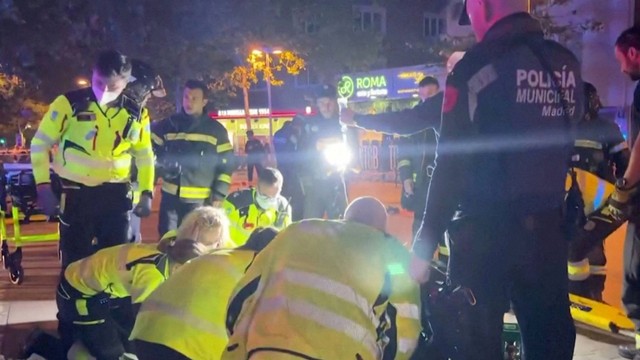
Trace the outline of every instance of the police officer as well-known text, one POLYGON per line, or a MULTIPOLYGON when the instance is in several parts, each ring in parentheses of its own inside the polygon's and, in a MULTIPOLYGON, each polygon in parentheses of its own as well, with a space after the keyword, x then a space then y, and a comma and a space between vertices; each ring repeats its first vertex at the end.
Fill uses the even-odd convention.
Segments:
POLYGON ((290 202, 292 213, 292 221, 298 221, 302 219, 304 207, 302 189, 299 176, 296 171, 300 160, 297 154, 300 135, 303 125, 303 120, 297 115, 294 119, 285 123, 282 128, 275 132, 273 139, 274 150, 278 169, 281 173, 284 180, 282 190, 282 195, 290 202))
POLYGON ((342 175, 339 170, 330 163, 335 159, 328 159, 327 156, 355 156, 357 149, 357 135, 353 130, 343 134, 338 115, 337 91, 334 86, 324 85, 317 94, 316 103, 319 115, 306 120, 300 138, 300 143, 298 148, 300 159, 297 170, 300 177, 304 195, 304 203, 303 218, 321 218, 325 215, 331 219, 336 219, 342 215, 347 203, 346 187, 342 175), (343 144, 341 151, 336 152, 330 152, 331 148, 343 144), (345 154, 347 150, 352 154, 345 154))
POLYGON ((278 229, 282 229, 291 223, 291 209, 286 199, 280 194, 283 184, 282 174, 275 168, 266 167, 260 172, 257 187, 235 191, 227 196, 222 206, 230 220, 230 228, 231 240, 235 248, 244 245, 251 234, 258 227, 272 226, 278 229))
POLYGON ((149 119, 146 111, 134 94, 121 95, 130 80, 132 65, 127 57, 116 51, 105 51, 100 54, 94 66, 91 87, 70 92, 60 96, 51 104, 38 129, 31 146, 31 157, 38 195, 38 204, 48 216, 55 216, 58 212, 58 200, 52 189, 50 176, 49 151, 57 145, 53 166, 60 177, 63 190, 60 202, 60 243, 63 267, 76 260, 86 257, 99 249, 127 242, 129 227, 129 211, 132 206, 130 178, 130 171, 133 159, 138 169, 138 177, 141 199, 134 212, 140 216, 148 216, 150 212, 154 176, 153 157, 149 128, 149 119))
POLYGON ((545 40, 540 24, 528 14, 526 0, 466 0, 460 23, 471 24, 478 41, 448 75, 443 108, 443 116, 437 153, 437 165, 430 185, 423 224, 414 244, 411 273, 417 281, 424 282, 428 279, 429 265, 440 237, 447 230, 451 239, 450 281, 471 289, 474 306, 465 306, 460 309, 466 320, 455 359, 498 359, 504 357, 501 338, 504 311, 511 300, 520 326, 526 359, 572 359, 575 339, 575 330, 569 309, 567 273, 567 240, 562 229, 564 219, 560 216, 563 204, 565 178, 573 141, 568 128, 582 116, 583 91, 579 63, 571 52, 555 42, 545 40))
POLYGON ((205 111, 207 88, 204 83, 194 80, 188 80, 183 88, 182 111, 162 121, 155 123, 152 129, 152 138, 157 158, 156 163, 163 180, 158 229, 160 236, 177 228, 186 214, 204 203, 220 206, 230 187, 233 158, 233 149, 226 130, 221 124, 211 119, 205 111))
MULTIPOLYGON (((629 158, 629 150, 626 142, 618 126, 614 123, 598 117, 602 105, 596 89, 591 83, 584 82, 585 96, 585 114, 583 119, 576 128, 575 148, 571 163, 570 177, 569 181, 576 184, 580 190, 583 200, 584 213, 588 214, 600 205, 596 202, 606 199, 603 196, 610 194, 617 178, 622 178, 627 167, 629 158)), ((606 278, 606 257, 604 251, 604 238, 602 238, 600 244, 590 251, 587 258, 569 262, 569 289, 571 293, 596 300, 601 302, 606 278)), ((570 247, 570 261, 572 258, 572 247, 570 247)))

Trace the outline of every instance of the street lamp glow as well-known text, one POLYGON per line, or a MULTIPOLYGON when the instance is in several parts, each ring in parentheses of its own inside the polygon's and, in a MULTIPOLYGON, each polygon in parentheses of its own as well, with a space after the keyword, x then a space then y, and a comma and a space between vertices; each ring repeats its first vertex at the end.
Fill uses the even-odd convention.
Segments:
POLYGON ((263 52, 262 51, 258 49, 254 49, 253 51, 252 49, 252 54, 257 56, 261 56, 263 52))
POLYGON ((279 55, 277 54, 282 54, 283 51, 280 49, 274 49, 273 51, 272 49, 272 54, 279 55))
POLYGON ((83 78, 78 78, 76 82, 77 85, 81 86, 85 86, 89 85, 89 83, 87 79, 83 78))

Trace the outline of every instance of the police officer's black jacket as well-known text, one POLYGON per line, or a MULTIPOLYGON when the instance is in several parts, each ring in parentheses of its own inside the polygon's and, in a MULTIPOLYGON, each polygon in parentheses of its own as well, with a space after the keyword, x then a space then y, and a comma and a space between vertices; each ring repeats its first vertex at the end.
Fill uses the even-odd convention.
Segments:
POLYGON ((299 140, 297 151, 298 158, 296 162, 297 168, 296 170, 299 176, 306 176, 316 178, 321 178, 326 177, 327 173, 332 170, 327 163, 322 150, 322 143, 327 140, 340 141, 344 141, 346 136, 347 145, 352 153, 352 158, 356 159, 358 155, 357 140, 357 134, 354 133, 355 129, 350 129, 344 134, 338 118, 325 119, 322 115, 318 115, 305 119, 302 131, 299 140))
POLYGON ((383 113, 371 115, 359 114, 355 115, 354 119, 358 127, 366 129, 385 133, 403 135, 410 135, 415 134, 429 128, 439 129, 441 122, 441 111, 444 97, 442 91, 433 96, 424 100, 413 108, 394 112, 383 113))
POLYGON ((627 144, 619 128, 614 122, 597 117, 593 120, 583 121, 576 127, 575 134, 575 147, 571 162, 571 166, 591 173, 613 184, 617 178, 622 178, 628 165, 629 157, 629 152, 627 144))
POLYGON ((178 164, 180 169, 163 169, 163 191, 172 193, 185 200, 200 200, 209 198, 215 201, 224 199, 228 193, 233 169, 233 150, 227 131, 221 124, 204 114, 200 118, 195 118, 184 113, 179 113, 152 125, 152 139, 157 159, 156 163, 164 167, 170 168, 178 164))
POLYGON ((444 98, 442 122, 435 170, 430 184, 423 225, 414 245, 415 252, 424 259, 431 259, 437 242, 446 229, 457 208, 465 215, 480 216, 487 214, 531 214, 561 208, 565 189, 565 179, 573 142, 570 135, 570 123, 582 118, 584 95, 579 63, 571 52, 556 42, 545 40, 539 23, 526 13, 517 13, 504 18, 493 25, 478 44, 469 50, 448 76, 444 98), (567 99, 565 107, 547 68, 551 67, 567 99), (563 116, 566 108, 569 116, 563 116))

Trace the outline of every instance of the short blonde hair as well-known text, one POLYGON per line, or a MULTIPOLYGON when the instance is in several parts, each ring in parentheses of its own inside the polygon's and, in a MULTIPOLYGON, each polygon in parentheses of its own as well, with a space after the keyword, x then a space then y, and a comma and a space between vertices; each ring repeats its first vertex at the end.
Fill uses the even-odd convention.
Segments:
POLYGON ((181 264, 198 256, 202 255, 212 248, 218 248, 229 242, 229 221, 224 211, 220 209, 209 206, 203 206, 197 208, 191 212, 184 218, 182 223, 176 232, 176 236, 167 236, 160 240, 158 248, 161 252, 167 253, 172 260, 181 264))
POLYGON ((214 246, 226 243, 229 239, 229 221, 224 210, 219 208, 215 208, 210 206, 202 206, 195 209, 185 216, 181 224, 177 230, 176 239, 190 239, 207 246, 214 246))

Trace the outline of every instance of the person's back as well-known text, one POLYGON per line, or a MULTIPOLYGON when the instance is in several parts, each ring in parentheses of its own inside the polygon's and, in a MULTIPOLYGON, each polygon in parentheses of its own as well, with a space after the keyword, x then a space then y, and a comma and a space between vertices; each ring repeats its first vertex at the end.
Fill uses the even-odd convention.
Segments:
MULTIPOLYGON (((393 288, 400 299, 405 292, 407 299, 418 299, 417 288, 407 275, 409 254, 398 241, 373 228, 352 222, 307 220, 292 225, 285 229, 256 260, 239 285, 229 307, 229 317, 237 326, 231 329, 230 345, 223 359, 245 358, 250 353, 270 358, 280 351, 305 357, 329 359, 350 358, 376 359, 381 357, 383 349, 376 336, 377 332, 395 326, 396 317, 392 314, 392 325, 381 320, 393 288), (254 294, 256 281, 264 281, 267 286, 260 286, 254 294), (268 347, 272 352, 259 353, 268 347)), ((407 300, 398 305, 398 317, 417 315, 419 304, 407 300)), ((411 354, 418 338, 408 337, 402 350, 411 354)))
POLYGON ((235 286, 255 257, 255 251, 234 249, 235 250, 219 250, 203 256, 188 263, 172 277, 155 290, 153 294, 143 303, 131 334, 131 339, 144 341, 168 347, 189 358, 218 360, 227 343, 227 337, 224 325, 226 316, 226 302, 235 286))
POLYGON ((414 244, 413 276, 421 282, 428 280, 428 266, 439 238, 447 231, 451 240, 450 277, 452 282, 472 289, 476 300, 473 309, 463 309, 467 322, 457 348, 460 358, 494 359, 503 357, 500 329, 505 311, 512 302, 522 331, 523 347, 528 359, 572 359, 576 331, 569 312, 567 273, 567 240, 562 213, 567 169, 573 144, 570 127, 582 118, 584 97, 579 63, 571 52, 557 43, 545 39, 540 23, 525 12, 526 2, 511 0, 487 0, 480 2, 466 0, 461 24, 469 21, 480 42, 466 53, 447 78, 436 166, 430 185, 423 224, 414 244), (492 269, 490 276, 477 269, 492 269))
MULTIPOLYGON (((461 115, 470 118, 477 133, 476 142, 466 145, 471 153, 469 186, 463 196, 463 207, 468 207, 472 212, 485 211, 487 204, 494 204, 505 210, 514 205, 524 213, 559 207, 564 193, 564 182, 570 149, 568 122, 577 119, 582 107, 582 95, 579 65, 573 54, 555 42, 544 40, 542 32, 533 31, 538 24, 526 14, 510 16, 512 22, 520 20, 526 28, 520 33, 506 34, 498 27, 493 34, 489 33, 481 45, 470 50, 456 67, 456 72, 450 77, 463 82, 467 80, 475 98, 469 99, 461 95, 458 101, 472 100, 476 106, 471 113, 461 115), (551 80, 550 70, 560 75, 558 84, 565 90, 568 115, 564 115, 564 104, 560 101, 559 90, 551 80), (539 59, 553 67, 547 70, 539 59)), ((503 20, 504 28, 510 25, 503 20)))

